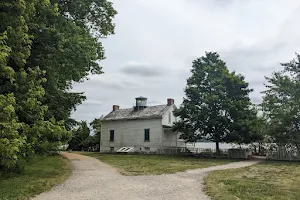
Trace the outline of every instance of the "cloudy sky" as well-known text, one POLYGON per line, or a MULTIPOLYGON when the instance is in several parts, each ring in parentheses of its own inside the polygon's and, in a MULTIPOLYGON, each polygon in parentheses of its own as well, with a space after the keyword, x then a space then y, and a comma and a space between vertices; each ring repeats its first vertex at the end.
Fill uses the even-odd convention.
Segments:
POLYGON ((104 74, 91 76, 90 80, 74 85, 74 91, 85 92, 87 99, 72 115, 76 120, 92 120, 110 112, 114 103, 123 108, 133 107, 136 96, 147 96, 149 105, 165 104, 168 97, 174 98, 176 105, 180 105, 184 94, 183 90, 186 84, 186 80, 190 74, 191 63, 195 58, 203 56, 206 51, 216 51, 227 64, 228 68, 244 75, 254 91, 251 95, 253 102, 258 103, 262 100, 260 92, 264 89, 264 76, 268 76, 275 70, 281 69, 280 63, 289 61, 294 58, 294 52, 300 53, 300 29, 299 25, 300 13, 300 0, 150 0, 113 0, 114 6, 118 13, 114 21, 116 25, 115 34, 104 40, 103 44, 106 50, 106 59, 100 63, 103 68, 104 74))

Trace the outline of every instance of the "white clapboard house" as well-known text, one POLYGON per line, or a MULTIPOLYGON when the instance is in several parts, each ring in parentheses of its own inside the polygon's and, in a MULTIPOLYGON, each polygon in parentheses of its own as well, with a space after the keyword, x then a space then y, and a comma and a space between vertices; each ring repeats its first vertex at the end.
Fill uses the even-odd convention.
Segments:
POLYGON ((176 117, 173 115, 173 111, 176 107, 174 103, 174 99, 167 99, 167 104, 152 106, 147 106, 147 98, 143 97, 137 97, 135 106, 131 108, 120 109, 119 105, 113 105, 113 110, 102 119, 102 125, 100 147, 100 152, 152 152, 163 153, 166 151, 172 151, 176 148, 176 151, 185 145, 183 141, 179 139, 180 133, 171 131, 172 124, 176 121, 176 117))

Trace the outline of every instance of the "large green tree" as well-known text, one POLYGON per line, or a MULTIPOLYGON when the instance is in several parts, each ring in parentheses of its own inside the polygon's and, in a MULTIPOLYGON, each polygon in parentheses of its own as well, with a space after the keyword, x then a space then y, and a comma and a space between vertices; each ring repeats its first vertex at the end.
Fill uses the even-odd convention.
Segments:
POLYGON ((68 141, 70 137, 70 131, 76 123, 70 118, 70 114, 85 98, 84 94, 71 92, 72 83, 83 81, 91 73, 98 74, 102 73, 99 61, 104 59, 104 49, 101 44, 101 39, 114 32, 114 26, 112 19, 116 13, 111 3, 105 0, 87 0, 83 1, 75 0, 1 0, 0 5, 0 98, 0 112, 6 116, 0 116, 0 169, 11 169, 17 166, 19 162, 29 154, 40 153, 56 149, 59 145, 68 141))
POLYGON ((254 140, 256 135, 250 126, 256 121, 257 111, 250 101, 249 94, 252 90, 248 88, 248 84, 242 75, 231 72, 227 69, 226 63, 222 61, 217 53, 209 51, 206 55, 193 61, 191 77, 187 81, 187 85, 185 89, 185 97, 182 104, 179 109, 175 110, 174 114, 182 119, 174 124, 174 130, 182 132, 181 138, 189 142, 195 142, 200 139, 206 139, 215 142, 217 151, 219 154, 219 142, 227 142, 248 143, 254 140))
POLYGON ((55 13, 55 8, 43 1, 20 1, 0 1, 0 17, 1 21, 0 28, 1 37, 0 76, 0 88, 2 101, 0 105, 0 110, 9 116, 0 118, 0 142, 1 149, 0 168, 7 170, 11 170, 19 167, 21 162, 27 155, 35 153, 42 153, 57 148, 60 142, 67 141, 69 137, 69 133, 65 130, 63 122, 45 118, 48 108, 43 102, 45 91, 42 85, 46 80, 44 77, 45 72, 37 66, 26 66, 30 56, 34 37, 30 32, 29 27, 35 23, 32 20, 37 13, 36 7, 43 5, 45 9, 55 13))
POLYGON ((267 88, 264 92, 262 107, 265 114, 268 118, 269 134, 274 142, 280 145, 291 144, 297 147, 298 151, 300 151, 300 63, 300 55, 296 54, 296 58, 291 61, 287 63, 281 64, 284 68, 283 70, 279 71, 273 73, 271 77, 266 77, 267 82, 266 87, 267 88))
MULTIPOLYGON (((49 4, 57 10, 55 13, 47 11, 43 12, 31 19, 38 25, 29 26, 29 32, 35 37, 32 44, 31 55, 27 61, 28 66, 40 66, 41 69, 46 71, 45 77, 47 80, 43 85, 45 92, 43 103, 48 106, 47 118, 54 117, 59 120, 65 120, 65 122, 70 122, 69 118, 71 113, 85 98, 83 94, 70 91, 73 83, 83 81, 89 73, 96 74, 102 74, 102 69, 98 62, 105 58, 104 53, 104 49, 101 43, 101 39, 109 35, 114 33, 114 26, 112 19, 116 13, 112 6, 112 3, 105 0, 51 0, 49 4)), ((42 7, 38 7, 37 10, 46 10, 42 7)))

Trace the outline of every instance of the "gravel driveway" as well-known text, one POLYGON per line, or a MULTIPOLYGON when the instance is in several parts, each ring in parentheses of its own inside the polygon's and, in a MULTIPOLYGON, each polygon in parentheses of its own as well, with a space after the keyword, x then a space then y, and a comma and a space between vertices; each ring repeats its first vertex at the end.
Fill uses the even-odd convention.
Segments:
POLYGON ((64 183, 55 187, 48 192, 43 193, 32 199, 37 200, 62 200, 71 199, 90 200, 94 199, 103 200, 172 200, 181 200, 185 199, 194 200, 207 200, 209 199, 202 190, 203 179, 210 171, 244 167, 252 165, 259 161, 244 161, 200 169, 190 170, 173 174, 134 176, 123 176, 114 168, 92 157, 69 153, 63 153, 63 155, 72 161, 73 169, 73 175, 64 183))

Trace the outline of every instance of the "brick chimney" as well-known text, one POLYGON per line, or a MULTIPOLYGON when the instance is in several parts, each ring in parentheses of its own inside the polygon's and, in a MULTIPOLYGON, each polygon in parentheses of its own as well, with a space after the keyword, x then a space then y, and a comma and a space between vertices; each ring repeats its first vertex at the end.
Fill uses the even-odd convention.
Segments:
POLYGON ((170 98, 168 98, 167 101, 167 105, 170 106, 174 104, 174 99, 170 98))
POLYGON ((113 105, 113 111, 119 110, 120 106, 119 108, 119 105, 113 105))

